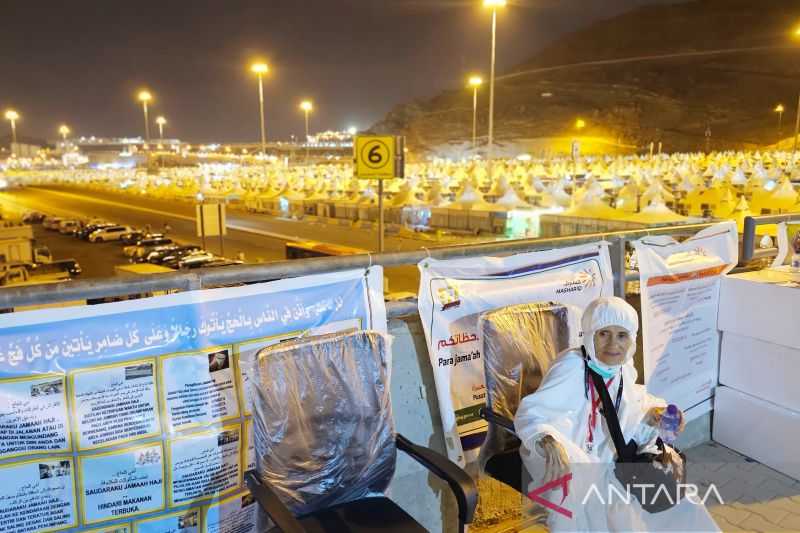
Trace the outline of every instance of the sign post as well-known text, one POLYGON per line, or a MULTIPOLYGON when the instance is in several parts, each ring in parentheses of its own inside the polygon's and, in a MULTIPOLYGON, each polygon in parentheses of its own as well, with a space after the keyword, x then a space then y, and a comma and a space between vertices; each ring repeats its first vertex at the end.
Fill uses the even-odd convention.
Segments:
POLYGON ((404 138, 393 136, 360 136, 355 137, 354 144, 354 175, 360 179, 373 179, 378 180, 378 206, 379 210, 378 231, 378 252, 384 252, 384 232, 383 179, 404 178, 405 159, 404 154, 404 138))
POLYGON ((196 206, 196 221, 197 235, 202 238, 203 247, 205 250, 206 237, 218 236, 220 245, 220 255, 224 255, 224 245, 223 236, 227 234, 226 221, 226 206, 222 203, 204 203, 202 198, 198 197, 202 202, 196 206))

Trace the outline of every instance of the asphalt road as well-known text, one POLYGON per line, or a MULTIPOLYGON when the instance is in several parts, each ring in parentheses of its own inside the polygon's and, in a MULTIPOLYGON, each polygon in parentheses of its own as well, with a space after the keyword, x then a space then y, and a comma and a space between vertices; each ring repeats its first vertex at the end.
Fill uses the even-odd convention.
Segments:
MULTIPOLYGON (((167 224, 171 227, 170 236, 178 241, 203 245, 195 234, 194 205, 185 202, 157 200, 136 196, 94 191, 80 191, 70 188, 38 187, 0 193, 0 207, 6 211, 17 212, 35 210, 54 215, 85 219, 97 217, 141 228, 149 223, 154 232, 167 224)), ((299 239, 314 240, 360 248, 373 251, 376 243, 374 229, 369 229, 279 218, 230 209, 227 216, 228 234, 224 239, 224 250, 221 250, 218 238, 208 238, 205 246, 209 251, 230 257, 243 253, 246 263, 279 261, 285 259, 285 241, 299 239)), ((36 232, 41 242, 51 247, 56 258, 75 257, 83 266, 86 278, 113 276, 114 265, 124 262, 120 246, 112 243, 92 244, 72 238, 58 236, 50 232, 36 232)), ((428 238, 409 238, 389 235, 386 239, 386 251, 414 250, 468 241, 478 241, 476 238, 452 237, 439 241, 433 241, 428 238)), ((387 269, 390 292, 405 291, 416 293, 418 288, 418 272, 416 266, 387 269)))

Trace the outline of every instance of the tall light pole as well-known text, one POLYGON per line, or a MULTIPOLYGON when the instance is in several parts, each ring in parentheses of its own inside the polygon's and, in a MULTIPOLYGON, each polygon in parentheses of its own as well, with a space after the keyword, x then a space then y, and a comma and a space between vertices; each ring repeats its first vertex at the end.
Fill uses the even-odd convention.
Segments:
POLYGON ((67 137, 71 131, 69 127, 65 124, 62 124, 59 128, 59 132, 62 137, 62 141, 66 142, 67 137))
POLYGON ((19 118, 19 114, 13 109, 10 109, 5 112, 5 118, 10 121, 12 134, 12 143, 15 144, 17 143, 16 128, 16 122, 19 118))
POLYGON ((142 103, 143 109, 144 118, 145 126, 145 139, 146 143, 150 144, 150 132, 149 128, 148 107, 148 103, 152 100, 152 96, 150 92, 146 90, 141 90, 138 95, 138 100, 142 103))
POLYGON ((158 125, 159 129, 159 138, 162 142, 164 137, 163 134, 164 126, 165 126, 167 122, 164 116, 158 116, 156 119, 156 124, 158 125))
POLYGON ((469 79, 469 86, 473 88, 473 114, 472 137, 472 146, 474 152, 477 145, 477 101, 478 91, 483 82, 482 78, 479 76, 471 76, 469 79))
POLYGON ((491 65, 490 84, 489 107, 488 141, 487 150, 487 158, 489 169, 489 173, 491 178, 491 169, 493 154, 494 126, 494 104, 495 82, 496 48, 497 18, 497 9, 506 6, 506 0, 483 0, 483 6, 492 9, 492 31, 491 54, 491 65))
MULTIPOLYGON (((792 167, 794 167, 796 163, 796 159, 795 159, 798 146, 798 136, 800 136, 800 94, 798 97, 798 103, 796 121, 794 136, 794 139, 792 155, 792 167)), ((800 25, 793 32, 793 36, 796 40, 800 40, 800 25)))
POLYGON ((266 145, 265 122, 264 102, 263 83, 263 76, 269 72, 269 66, 265 63, 255 63, 251 65, 251 71, 257 75, 258 81, 259 102, 260 110, 260 125, 261 143, 262 157, 266 157, 266 145))
POLYGON ((304 112, 305 120, 305 127, 306 149, 306 164, 308 164, 309 156, 309 116, 313 108, 313 103, 309 100, 303 100, 300 105, 300 109, 304 112))
POLYGON ((779 137, 781 136, 782 132, 782 119, 785 108, 782 104, 778 104, 774 110, 778 115, 779 119, 778 120, 778 129, 779 137))

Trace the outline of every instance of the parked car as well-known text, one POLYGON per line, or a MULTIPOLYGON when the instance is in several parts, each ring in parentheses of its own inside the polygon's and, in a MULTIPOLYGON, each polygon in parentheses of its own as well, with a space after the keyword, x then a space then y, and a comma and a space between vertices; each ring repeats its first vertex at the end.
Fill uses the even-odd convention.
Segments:
POLYGON ((161 246, 154 250, 150 252, 143 258, 144 262, 153 263, 158 263, 161 257, 167 254, 171 253, 180 248, 180 245, 174 243, 170 244, 161 246))
POLYGON ((26 224, 37 224, 42 223, 46 215, 39 212, 33 211, 25 214, 22 219, 22 222, 26 224))
POLYGON ((171 239, 164 237, 154 237, 156 238, 144 239, 140 240, 134 245, 126 246, 123 250, 124 256, 131 257, 136 254, 138 249, 146 247, 173 244, 173 242, 171 239))
POLYGON ((42 224, 45 229, 52 230, 57 230, 59 224, 62 220, 62 217, 49 216, 44 218, 42 224))
POLYGON ((58 229, 59 233, 65 235, 70 235, 75 233, 80 227, 79 221, 75 220, 62 220, 59 224, 58 229))
POLYGON ((148 234, 144 231, 139 229, 133 229, 133 230, 122 235, 120 240, 127 245, 131 245, 136 244, 140 240, 146 238, 148 234))
POLYGON ((174 244, 160 244, 162 245, 143 246, 137 247, 135 251, 129 260, 132 263, 142 263, 147 262, 147 258, 151 253, 170 249, 174 244))
POLYGON ((148 257, 148 262, 155 264, 161 264, 167 261, 170 261, 174 259, 179 259, 201 249, 195 245, 191 245, 181 246, 177 245, 172 249, 163 250, 156 253, 151 253, 148 257))
POLYGON ((82 273, 82 269, 79 263, 74 259, 66 259, 62 260, 57 260, 50 263, 42 263, 29 265, 28 270, 35 276, 39 276, 61 272, 67 272, 72 277, 78 276, 82 273))
POLYGON ((131 231, 131 228, 127 226, 110 226, 112 227, 100 228, 90 234, 89 241, 95 243, 113 241, 118 241, 123 233, 131 231))
POLYGON ((104 222, 102 223, 90 223, 75 232, 75 236, 79 238, 84 240, 88 240, 90 235, 95 231, 102 228, 115 226, 117 225, 113 223, 104 222))
POLYGON ((218 259, 214 254, 204 251, 199 251, 182 257, 178 262, 176 266, 180 269, 188 269, 199 268, 218 259))

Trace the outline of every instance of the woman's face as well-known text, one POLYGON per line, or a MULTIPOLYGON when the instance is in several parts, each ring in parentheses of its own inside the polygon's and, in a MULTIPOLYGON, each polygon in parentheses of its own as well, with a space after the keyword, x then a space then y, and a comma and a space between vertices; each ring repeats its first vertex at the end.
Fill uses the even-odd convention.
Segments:
POLYGON ((623 364, 626 356, 634 340, 625 328, 618 326, 608 326, 595 332, 594 339, 595 355, 600 362, 610 366, 623 364))

